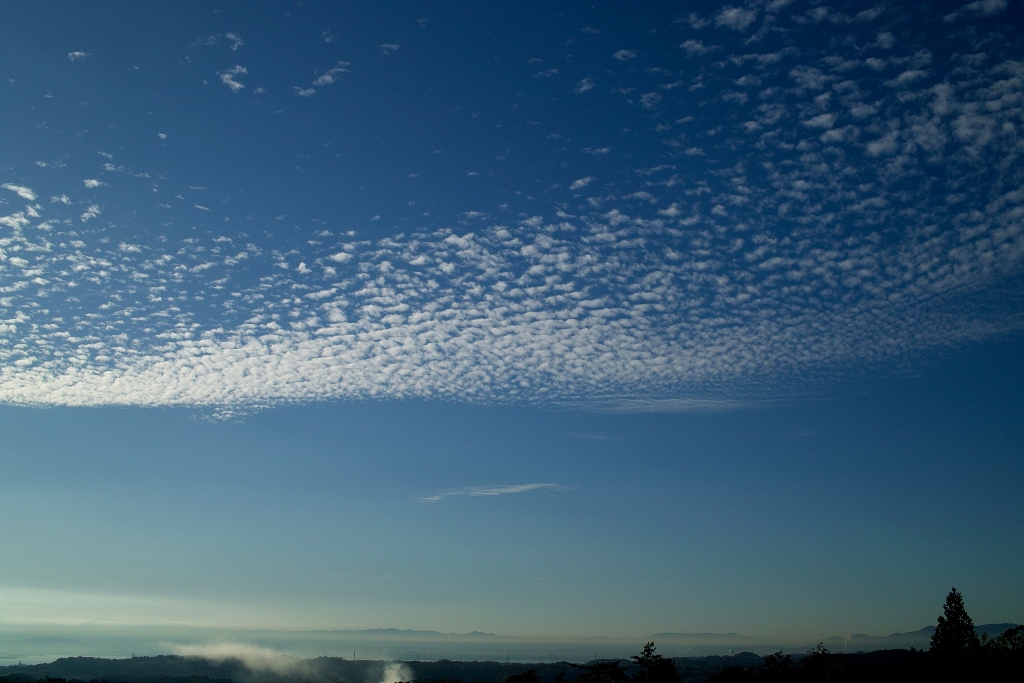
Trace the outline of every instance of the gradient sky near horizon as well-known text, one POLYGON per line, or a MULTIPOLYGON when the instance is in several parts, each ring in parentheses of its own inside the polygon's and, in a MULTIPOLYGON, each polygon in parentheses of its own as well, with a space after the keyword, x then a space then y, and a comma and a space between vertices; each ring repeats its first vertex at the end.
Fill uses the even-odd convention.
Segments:
POLYGON ((746 3, 484 2, 36 3, 5 6, 0 45, 0 618, 13 622, 131 619, 296 628, 391 627, 529 635, 639 635, 664 631, 712 631, 781 636, 905 632, 932 623, 950 586, 961 589, 976 623, 1024 621, 1024 512, 1024 15, 1021 0, 918 4, 755 0, 746 3))

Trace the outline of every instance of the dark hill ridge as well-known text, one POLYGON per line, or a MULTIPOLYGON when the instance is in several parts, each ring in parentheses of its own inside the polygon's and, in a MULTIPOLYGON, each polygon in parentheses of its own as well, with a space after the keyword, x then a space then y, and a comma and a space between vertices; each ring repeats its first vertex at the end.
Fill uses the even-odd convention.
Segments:
MULTIPOLYGON (((165 655, 122 659, 68 657, 46 664, 0 667, 0 683, 31 683, 47 679, 64 679, 63 683, 85 682, 176 683, 373 683, 382 679, 387 662, 323 657, 310 660, 294 660, 294 668, 275 671, 252 671, 238 661, 214 663, 196 658, 165 655)), ((440 660, 428 662, 405 662, 413 679, 420 683, 463 681, 467 683, 504 683, 508 677, 532 669, 538 674, 538 683, 574 683, 580 676, 582 670, 567 662, 520 664, 491 661, 461 661, 440 660)), ((757 667, 762 657, 746 652, 731 656, 712 656, 696 658, 673 658, 684 680, 711 675, 730 667, 757 667)))
MULTIPOLYGON (((930 644, 930 640, 935 631, 936 626, 930 625, 919 630, 902 633, 894 633, 887 636, 872 636, 864 634, 856 634, 848 637, 834 636, 823 640, 824 644, 828 649, 838 652, 846 651, 850 652, 882 650, 889 649, 927 649, 930 644)), ((990 638, 998 636, 1018 625, 1013 623, 1002 623, 998 624, 984 624, 975 626, 975 630, 979 637, 987 633, 990 638)))
MULTIPOLYGON (((303 681, 361 683, 373 683, 382 679, 387 662, 323 657, 310 660, 292 660, 282 662, 282 666, 273 670, 252 670, 238 660, 215 662, 199 658, 164 655, 160 656, 111 659, 80 657, 63 658, 48 664, 0 667, 0 683, 5 675, 17 678, 7 683, 29 682, 57 678, 69 680, 144 683, 162 682, 173 683, 186 679, 211 680, 229 680, 237 683, 296 682, 303 681)), ((533 668, 539 672, 544 683, 554 683, 559 673, 571 680, 578 676, 578 670, 567 663, 537 664, 526 665, 491 661, 460 661, 441 660, 432 662, 406 662, 412 677, 418 681, 447 680, 502 682, 511 675, 533 668)))
MULTIPOLYGON (((15 674, 33 679, 56 678, 84 680, 137 681, 159 677, 201 677, 251 683, 267 680, 273 670, 275 680, 295 679, 376 683, 383 675, 384 659, 404 661, 420 681, 436 679, 486 680, 503 683, 503 677, 529 668, 562 667, 571 682, 573 671, 566 660, 579 662, 595 658, 624 660, 641 649, 644 639, 622 640, 583 637, 574 642, 531 642, 482 633, 458 634, 394 629, 378 629, 346 632, 363 634, 366 640, 357 650, 371 658, 354 661, 346 658, 325 656, 312 659, 284 656, 250 667, 240 658, 209 659, 197 656, 160 655, 119 659, 78 656, 67 656, 48 663, 20 666, 0 666, 0 676, 15 674), (445 642, 445 647, 417 644, 415 640, 445 642), (442 675, 437 670, 439 659, 450 675, 442 675), (376 649, 368 644, 372 637, 383 644, 376 649)), ((646 637, 660 647, 659 651, 682 662, 743 651, 764 655, 780 649, 800 655, 815 644, 780 646, 768 640, 731 633, 659 633, 646 637)), ((825 647, 834 653, 890 650, 927 649, 935 627, 929 626, 915 631, 879 636, 859 634, 846 637, 836 636, 824 640, 825 647)), ((5 649, 27 652, 33 648, 64 655, 97 651, 89 640, 39 636, 6 641, 5 649)), ((256 641, 250 644, 278 651, 304 651, 298 646, 306 646, 307 656, 316 654, 317 641, 303 642, 300 634, 308 632, 295 632, 291 641, 268 642, 256 641)), ((994 638, 1016 624, 980 624, 975 629, 994 638)), ((111 655, 120 656, 135 649, 123 647, 111 655)))
MULTIPOLYGON (((749 652, 728 656, 672 657, 681 683, 762 682, 772 680, 801 682, 828 680, 879 683, 905 683, 909 681, 1020 681, 1024 670, 1024 651, 983 649, 974 654, 959 658, 898 649, 849 654, 814 654, 796 655, 788 667, 772 670, 765 658, 749 652)), ((299 667, 292 669, 253 671, 240 667, 232 679, 197 676, 138 675, 147 670, 178 670, 201 663, 182 656, 134 657, 126 660, 101 660, 94 658, 67 658, 45 665, 6 667, 0 671, 0 683, 36 683, 44 679, 49 683, 372 683, 383 680, 385 661, 356 661, 325 657, 312 660, 293 660, 299 667), (101 678, 51 676, 55 670, 122 670, 122 674, 101 678)), ((617 677, 592 676, 600 667, 590 667, 590 672, 566 662, 522 664, 489 661, 461 661, 439 660, 430 662, 404 662, 406 669, 399 674, 423 683, 506 683, 511 676, 532 670, 535 675, 523 678, 539 683, 573 683, 618 681, 622 683, 642 683, 638 667, 627 661, 617 660, 589 663, 604 666, 617 662, 625 668, 617 677)))
POLYGON ((159 677, 187 678, 192 677, 232 680, 248 680, 248 671, 239 660, 215 662, 206 659, 168 655, 159 655, 150 657, 134 657, 122 659, 113 659, 90 657, 65 657, 50 663, 0 667, 0 675, 16 674, 34 679, 56 678, 85 680, 134 681, 159 677))

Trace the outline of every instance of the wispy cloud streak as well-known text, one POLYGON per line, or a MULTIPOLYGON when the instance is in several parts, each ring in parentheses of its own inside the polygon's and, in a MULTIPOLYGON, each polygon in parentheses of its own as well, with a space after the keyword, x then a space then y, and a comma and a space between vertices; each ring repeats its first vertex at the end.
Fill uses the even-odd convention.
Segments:
POLYGON ((451 497, 490 497, 523 493, 540 490, 557 491, 564 491, 568 488, 559 484, 547 483, 529 483, 531 484, 473 486, 458 488, 445 489, 428 495, 415 498, 416 502, 427 503, 435 503, 451 497))

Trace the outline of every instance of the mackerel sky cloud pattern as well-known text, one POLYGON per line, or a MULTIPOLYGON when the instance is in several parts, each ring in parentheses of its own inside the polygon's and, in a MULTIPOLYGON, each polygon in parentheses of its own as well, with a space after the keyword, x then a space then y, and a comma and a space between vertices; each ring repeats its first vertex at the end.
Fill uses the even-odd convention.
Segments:
MULTIPOLYGON (((282 215, 247 184, 245 167, 263 164, 256 150, 219 148, 240 170, 238 178, 219 179, 132 147, 185 148, 184 133, 162 121, 134 138, 130 129, 62 149, 55 139, 77 128, 73 119, 36 129, 0 172, 0 401, 14 404, 192 406, 226 415, 281 403, 335 399, 416 398, 624 409, 689 409, 789 395, 862 366, 894 367, 930 352, 1019 332, 1024 321, 1020 282, 1024 260, 1024 69, 1018 35, 1003 24, 1007 2, 977 2, 926 15, 884 5, 832 6, 771 2, 708 9, 626 36, 591 22, 575 28, 548 54, 504 53, 501 60, 517 64, 505 118, 488 133, 499 153, 456 170, 441 144, 416 158, 382 156, 372 161, 403 180, 359 214, 328 215, 309 197, 338 191, 334 180, 306 172, 303 191, 276 195, 282 215), (425 202, 421 182, 460 184, 445 199, 425 202), (914 27, 924 22, 942 41, 917 39, 914 27), (570 126, 605 111, 608 125, 570 126), (487 188, 506 182, 503 199, 487 188)), ((242 121, 250 110, 295 117, 292 132, 302 144, 265 172, 286 174, 333 159, 332 140, 301 120, 341 101, 368 71, 389 73, 402 88, 401 62, 420 48, 405 37, 350 55, 329 26, 308 37, 323 54, 307 73, 274 73, 259 58, 273 46, 239 28, 216 42, 194 37, 180 47, 182 75, 166 85, 218 103, 242 121)), ((104 69, 104 55, 67 48, 55 55, 53 70, 104 69)), ((51 86, 15 82, 18 102, 41 101, 51 86)), ((115 116, 98 95, 89 117, 115 116)), ((374 101, 346 103, 375 116, 374 101)), ((217 147, 212 128, 194 138, 217 147)), ((423 22, 423 41, 437 23, 423 22)))

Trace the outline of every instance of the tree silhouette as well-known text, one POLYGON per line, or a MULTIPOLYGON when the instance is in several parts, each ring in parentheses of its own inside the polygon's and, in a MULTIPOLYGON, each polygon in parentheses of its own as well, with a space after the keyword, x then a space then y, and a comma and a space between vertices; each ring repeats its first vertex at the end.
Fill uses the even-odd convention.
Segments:
POLYGON ((1021 652, 1024 652, 1024 626, 1019 625, 1006 630, 1002 635, 988 641, 988 646, 992 649, 1003 649, 1021 652))
POLYGON ((655 653, 655 647, 653 642, 649 642, 644 646, 642 654, 630 657, 640 668, 631 679, 637 683, 676 683, 680 680, 678 672, 672 659, 664 657, 655 653))
POLYGON ((933 652, 944 654, 957 654, 973 651, 980 647, 980 641, 975 631, 972 620, 965 610, 962 596, 954 587, 947 596, 943 609, 944 615, 939 616, 935 632, 931 638, 930 645, 933 652))
POLYGON ((761 677, 767 680, 774 681, 783 680, 790 674, 792 667, 792 656, 789 654, 783 655, 782 650, 776 652, 765 656, 761 677))
POLYGON ((824 646, 823 642, 819 641, 815 648, 808 650, 805 657, 801 661, 800 669, 807 680, 822 681, 842 680, 847 661, 845 657, 831 652, 824 646))
POLYGON ((535 669, 531 668, 523 672, 511 675, 505 681, 505 683, 539 683, 540 679, 535 669))
POLYGON ((578 668, 584 670, 581 676, 577 679, 577 683, 626 683, 629 679, 625 671, 618 660, 581 665, 575 664, 569 664, 574 668, 578 668))

